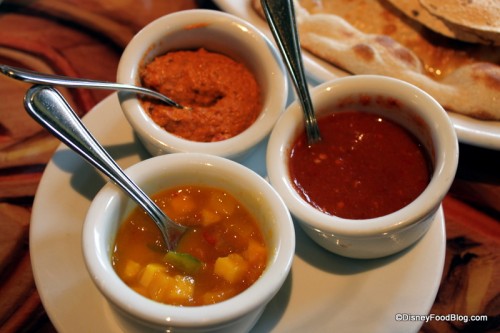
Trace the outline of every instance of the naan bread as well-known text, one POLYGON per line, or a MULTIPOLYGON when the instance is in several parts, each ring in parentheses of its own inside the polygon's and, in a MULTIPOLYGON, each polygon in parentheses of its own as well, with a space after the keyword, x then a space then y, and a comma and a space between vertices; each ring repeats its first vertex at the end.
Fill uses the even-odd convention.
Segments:
MULTIPOLYGON (((305 0, 300 2, 295 1, 295 9, 299 34, 302 47, 317 56, 352 74, 374 74, 390 76, 404 80, 417 86, 431 94, 445 109, 480 119, 500 120, 500 67, 496 64, 500 55, 497 48, 474 45, 455 44, 449 40, 444 40, 445 47, 433 44, 434 40, 441 41, 433 34, 433 40, 427 40, 428 30, 421 26, 416 27, 405 21, 405 17, 391 11, 386 5, 378 1, 368 0, 345 0, 317 1, 305 0), (369 19, 365 18, 369 12, 369 19), (333 10, 335 14, 329 12, 333 10)), ((252 0, 255 8, 262 14, 259 0, 252 0)))
POLYGON ((497 0, 476 0, 472 1, 456 0, 419 0, 421 5, 433 15, 445 21, 448 25, 457 27, 476 35, 479 39, 483 39, 486 43, 490 42, 500 46, 500 2, 497 0))
MULTIPOLYGON (((494 25, 486 26, 477 26, 473 22, 455 23, 447 19, 447 14, 439 15, 436 10, 430 10, 429 6, 424 6, 425 1, 419 0, 385 0, 401 11, 408 17, 416 21, 430 29, 445 36, 463 41, 474 43, 480 43, 488 45, 500 45, 500 34, 498 30, 498 23, 500 23, 500 17, 493 21, 494 25)), ((496 1, 496 9, 493 11, 498 11, 500 2, 496 1)), ((441 0, 438 1, 437 6, 441 11, 441 0)), ((489 12, 487 18, 492 15, 489 12)), ((493 20, 488 19, 489 23, 493 20)))

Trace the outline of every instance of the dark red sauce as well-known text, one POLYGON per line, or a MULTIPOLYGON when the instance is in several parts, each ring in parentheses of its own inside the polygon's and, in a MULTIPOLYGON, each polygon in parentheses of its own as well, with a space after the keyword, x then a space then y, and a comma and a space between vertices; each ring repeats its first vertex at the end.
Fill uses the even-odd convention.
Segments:
POLYGON ((367 112, 347 111, 319 117, 318 122, 322 137, 319 143, 309 146, 304 131, 296 138, 291 150, 289 162, 290 175, 296 189, 306 201, 324 213, 350 219, 364 219, 382 216, 396 211, 413 201, 425 188, 429 182, 431 171, 429 156, 418 140, 408 131, 399 125, 389 120, 367 112))

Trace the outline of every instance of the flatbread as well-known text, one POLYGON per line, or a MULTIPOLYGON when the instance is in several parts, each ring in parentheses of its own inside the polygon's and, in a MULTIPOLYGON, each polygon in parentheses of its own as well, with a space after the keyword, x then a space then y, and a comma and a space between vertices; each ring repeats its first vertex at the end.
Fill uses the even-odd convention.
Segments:
POLYGON ((433 15, 445 21, 451 27, 461 29, 475 35, 484 42, 494 43, 500 46, 500 2, 497 0, 476 0, 472 1, 458 0, 419 0, 420 4, 433 15))
MULTIPOLYGON (((499 48, 456 42, 433 33, 421 25, 416 24, 384 1, 364 0, 333 0, 329 1, 311 0, 295 1, 296 20, 302 47, 313 54, 352 74, 375 74, 389 76, 404 80, 417 86, 431 94, 445 109, 479 119, 492 120, 500 120, 500 55, 499 48)), ((262 10, 259 0, 252 0, 255 9, 262 14, 262 10)))
MULTIPOLYGON (((407 17, 412 19, 432 30, 445 36, 467 42, 484 44, 489 45, 500 45, 500 34, 496 25, 477 27, 475 24, 466 22, 462 24, 455 23, 447 19, 446 15, 439 15, 437 11, 431 10, 421 4, 425 1, 417 0, 385 0, 404 13, 407 17)), ((436 4, 440 7, 441 0, 436 4)), ((500 2, 496 1, 497 7, 500 2)), ((496 22, 500 22, 500 17, 496 22)))

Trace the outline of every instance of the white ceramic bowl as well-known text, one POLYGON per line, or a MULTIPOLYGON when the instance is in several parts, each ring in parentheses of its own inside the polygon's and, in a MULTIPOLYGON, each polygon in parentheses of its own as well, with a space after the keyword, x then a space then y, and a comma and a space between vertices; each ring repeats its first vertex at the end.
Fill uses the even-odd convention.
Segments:
POLYGON ((263 105, 260 115, 252 125, 240 134, 226 140, 208 143, 187 140, 171 134, 156 124, 145 112, 135 94, 125 93, 118 93, 121 106, 127 119, 148 151, 153 155, 177 152, 198 152, 212 154, 233 159, 237 159, 253 148, 269 134, 276 121, 286 106, 288 88, 285 71, 276 50, 266 37, 252 25, 245 21, 229 14, 218 11, 196 9, 173 13, 160 18, 149 24, 136 34, 124 51, 120 60, 117 73, 117 82, 140 85, 139 68, 153 60, 157 56, 162 55, 172 50, 195 49, 202 47, 210 51, 224 54, 235 60, 242 62, 253 72, 261 89, 263 105))
POLYGON ((184 184, 199 184, 221 188, 231 193, 251 211, 259 221, 269 249, 269 257, 267 267, 260 278, 246 290, 232 298, 213 305, 189 307, 172 306, 153 301, 140 295, 127 286, 114 271, 110 260, 116 231, 125 217, 135 205, 119 188, 112 184, 108 184, 97 194, 90 207, 84 224, 83 237, 83 254, 90 276, 100 291, 113 307, 128 331, 143 331, 147 326, 166 332, 170 329, 176 332, 246 332, 255 324, 267 304, 278 291, 284 282, 291 267, 295 246, 295 235, 291 216, 283 201, 272 187, 261 177, 249 169, 233 161, 212 155, 192 153, 179 153, 159 156, 142 161, 126 170, 127 174, 147 193, 152 194, 169 187, 184 184))
POLYGON ((266 165, 270 182, 282 197, 292 214, 310 237, 325 249, 344 256, 356 258, 374 258, 386 256, 405 249, 423 236, 429 228, 434 216, 450 186, 455 176, 458 160, 458 147, 457 138, 451 122, 442 107, 430 96, 418 88, 402 81, 386 77, 366 75, 347 77, 327 82, 313 89, 311 94, 316 114, 319 115, 337 110, 340 100, 347 108, 351 106, 359 110, 370 110, 395 121, 411 131, 424 145, 428 151, 433 165, 433 171, 430 182, 422 194, 405 207, 395 212, 378 218, 353 220, 341 218, 326 214, 316 209, 301 198, 292 185, 288 169, 289 152, 293 141, 299 131, 303 131, 303 116, 300 106, 296 102, 289 106, 277 123, 271 134, 268 145, 266 165), (356 104, 352 105, 345 100, 357 101, 360 95, 378 97, 383 96, 397 99, 405 106, 398 112, 384 112, 381 108, 356 104))

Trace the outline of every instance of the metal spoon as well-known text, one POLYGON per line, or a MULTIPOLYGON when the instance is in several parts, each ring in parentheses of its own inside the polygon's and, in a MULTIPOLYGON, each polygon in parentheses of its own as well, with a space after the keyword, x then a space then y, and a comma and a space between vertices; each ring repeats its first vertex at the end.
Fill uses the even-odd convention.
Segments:
POLYGON ((0 64, 0 72, 9 77, 29 83, 70 87, 77 88, 86 88, 110 90, 117 90, 134 92, 150 96, 158 99, 164 102, 168 105, 183 109, 184 107, 171 99, 160 93, 153 90, 142 87, 125 84, 85 79, 56 75, 45 74, 2 64, 0 64))
POLYGON ((97 141, 87 129, 59 92, 52 87, 36 85, 32 87, 27 91, 24 101, 25 108, 30 115, 50 132, 84 158, 91 164, 109 177, 129 195, 149 214, 160 230, 169 251, 175 250, 178 241, 186 228, 174 222, 131 180, 97 141))
POLYGON ((284 0, 280 1, 272 0, 260 0, 268 23, 273 36, 276 41, 297 93, 304 112, 306 132, 308 143, 312 144, 320 140, 321 138, 310 96, 305 76, 302 62, 301 51, 296 26, 293 0, 284 0))

